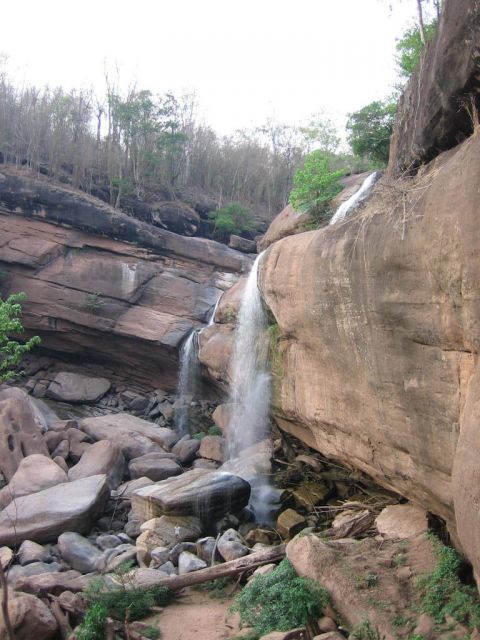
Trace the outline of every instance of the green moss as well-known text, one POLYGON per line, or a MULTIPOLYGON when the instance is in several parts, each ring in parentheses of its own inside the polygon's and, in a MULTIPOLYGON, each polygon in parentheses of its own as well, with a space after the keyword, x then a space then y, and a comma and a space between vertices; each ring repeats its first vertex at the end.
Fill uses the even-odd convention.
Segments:
POLYGON ((480 604, 476 588, 461 582, 459 575, 462 562, 458 553, 453 549, 442 544, 435 536, 431 535, 437 562, 434 572, 420 577, 417 582, 417 586, 424 592, 421 604, 421 611, 433 617, 438 624, 444 622, 446 616, 450 616, 459 623, 467 625, 471 629, 480 626, 480 604))
POLYGON ((385 636, 381 635, 377 627, 376 627, 368 620, 366 620, 352 630, 352 634, 359 640, 385 640, 385 636))

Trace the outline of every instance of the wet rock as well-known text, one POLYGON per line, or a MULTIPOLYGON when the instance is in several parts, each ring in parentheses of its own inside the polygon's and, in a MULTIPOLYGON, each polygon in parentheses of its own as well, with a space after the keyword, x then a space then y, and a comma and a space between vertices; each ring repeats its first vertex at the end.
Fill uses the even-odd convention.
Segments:
POLYGON ((58 546, 62 559, 72 568, 83 573, 88 573, 97 571, 103 569, 104 564, 103 559, 103 553, 85 537, 75 532, 69 531, 59 536, 58 541, 58 546))
POLYGON ((202 569, 206 568, 207 566, 206 562, 205 562, 192 553, 187 551, 183 551, 179 556, 178 565, 179 575, 181 575, 202 569))
POLYGON ((35 562, 40 562, 47 563, 52 561, 52 555, 50 549, 30 540, 25 540, 21 545, 17 553, 19 561, 22 566, 35 562))
POLYGON ((197 515, 207 520, 219 518, 228 512, 238 511, 247 504, 250 496, 250 485, 241 478, 225 472, 194 469, 174 478, 170 478, 154 485, 137 490, 132 495, 132 509, 137 516, 145 520, 162 515, 176 515, 180 516, 197 515))
POLYGON ((194 460, 197 453, 200 447, 200 441, 196 439, 192 439, 187 437, 188 438, 183 439, 172 448, 172 453, 178 456, 178 458, 181 464, 189 464, 194 460))
POLYGON ((62 570, 62 566, 56 562, 44 563, 46 562, 34 562, 24 566, 18 565, 12 565, 8 571, 7 576, 8 583, 14 588, 17 588, 18 582, 24 578, 49 573, 57 573, 62 570))
POLYGON ((134 459, 129 464, 129 471, 132 479, 146 477, 154 481, 161 481, 173 476, 179 476, 182 472, 182 467, 174 460, 164 456, 171 454, 154 453, 150 453, 134 459))
POLYGON ((216 546, 216 542, 215 538, 211 537, 205 537, 197 540, 196 545, 196 554, 199 558, 203 560, 209 565, 211 565, 214 558, 214 553, 216 546))
MULTIPOLYGON (((54 637, 57 632, 57 623, 55 618, 48 607, 38 598, 30 594, 21 593, 14 593, 10 595, 9 604, 9 618, 13 629, 15 640, 45 640, 49 640, 54 637)), ((5 640, 9 637, 2 614, 0 612, 0 637, 5 640)))
POLYGON ((129 481, 122 484, 114 491, 112 491, 112 497, 117 498, 121 498, 127 500, 131 499, 132 493, 137 489, 142 488, 146 486, 150 486, 155 483, 150 479, 146 477, 141 477, 134 480, 129 481))
POLYGON ((106 440, 102 440, 92 445, 83 454, 78 463, 69 470, 68 475, 68 479, 72 481, 91 476, 101 474, 105 474, 107 479, 107 483, 110 488, 116 488, 121 484, 125 469, 125 460, 121 450, 117 445, 110 441, 106 440))
POLYGON ((22 459, 15 473, 7 486, 0 491, 0 505, 4 507, 8 505, 11 501, 19 497, 36 493, 45 489, 67 482, 67 477, 64 471, 54 462, 49 457, 39 454, 33 454, 22 459))
POLYGON ((198 453, 200 457, 220 462, 224 462, 227 456, 227 444, 226 439, 220 436, 206 436, 200 440, 200 447, 198 453))
POLYGON ((230 419, 231 411, 231 404, 222 404, 217 406, 212 415, 213 423, 225 433, 230 419))
POLYGON ((98 475, 72 482, 58 485, 31 495, 22 496, 6 507, 0 514, 0 544, 16 544, 28 539, 39 543, 55 541, 63 531, 73 530, 85 533, 89 531, 93 522, 104 509, 109 493, 105 475, 98 475))
POLYGON ((70 372, 60 372, 55 377, 47 389, 46 395, 56 401, 72 403, 96 403, 107 393, 111 386, 109 380, 102 378, 94 378, 70 372))
POLYGON ((244 543, 244 541, 235 529, 228 529, 219 538, 217 547, 220 554, 226 562, 227 561, 234 560, 249 554, 250 550, 244 543))
POLYGON ((413 537, 422 533, 426 533, 428 529, 427 513, 419 507, 413 504, 407 503, 408 504, 390 505, 383 509, 374 522, 380 534, 386 539, 403 539, 413 537))
POLYGON ((0 401, 0 470, 7 480, 11 479, 16 471, 22 459, 33 454, 39 454, 49 457, 49 452, 28 400, 8 398, 0 401))
POLYGON ((141 532, 136 541, 138 562, 140 566, 148 566, 151 559, 151 551, 159 547, 172 547, 178 543, 188 541, 193 541, 199 538, 203 532, 203 527, 201 521, 197 518, 193 516, 181 517, 176 516, 172 517, 167 516, 163 516, 158 518, 154 518, 144 523, 141 527, 141 532))
POLYGON ((111 440, 121 448, 127 460, 140 457, 148 453, 156 452, 160 453, 164 452, 164 448, 170 448, 178 438, 177 434, 170 429, 159 427, 147 421, 125 413, 119 413, 92 418, 85 418, 79 423, 80 429, 86 433, 95 440, 111 440))
POLYGON ((294 536, 305 527, 307 523, 305 518, 292 509, 287 509, 280 514, 277 520, 277 525, 276 527, 278 531, 283 538, 290 538, 294 536))

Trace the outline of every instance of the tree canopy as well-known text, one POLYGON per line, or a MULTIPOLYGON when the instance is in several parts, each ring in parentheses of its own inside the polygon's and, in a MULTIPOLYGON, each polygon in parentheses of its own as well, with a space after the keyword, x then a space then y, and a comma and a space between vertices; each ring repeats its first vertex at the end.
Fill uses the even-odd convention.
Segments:
POLYGON ((17 335, 21 335, 24 331, 20 318, 21 312, 21 306, 20 302, 25 298, 25 294, 19 293, 10 296, 4 300, 0 299, 0 383, 14 378, 18 375, 15 370, 21 359, 23 354, 31 350, 34 346, 40 342, 40 338, 36 336, 22 344, 15 340, 12 336, 17 335))
POLYGON ((348 140, 355 154, 369 159, 381 165, 388 163, 390 142, 396 110, 396 104, 382 101, 375 101, 356 112, 349 114, 347 124, 348 140))
POLYGON ((300 210, 305 210, 311 213, 323 213, 327 208, 329 202, 338 194, 341 189, 339 180, 346 172, 342 169, 332 170, 331 166, 332 156, 320 150, 316 150, 309 154, 305 159, 303 168, 298 170, 294 177, 294 186, 290 195, 290 202, 295 209, 300 210))
MULTIPOLYGON (((408 78, 418 66, 420 60, 420 56, 424 46, 419 25, 415 25, 407 30, 397 42, 396 47, 397 55, 396 59, 400 74, 403 77, 408 78)), ((424 24, 424 34, 426 42, 430 41, 433 37, 437 28, 437 20, 436 19, 428 23, 424 24)))

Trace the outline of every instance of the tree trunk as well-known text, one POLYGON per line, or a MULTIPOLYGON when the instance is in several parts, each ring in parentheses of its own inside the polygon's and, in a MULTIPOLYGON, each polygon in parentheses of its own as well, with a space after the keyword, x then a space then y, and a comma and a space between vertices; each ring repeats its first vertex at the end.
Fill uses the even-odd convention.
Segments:
POLYGON ((417 7, 418 17, 420 36, 423 46, 425 46, 426 42, 425 30, 424 25, 423 16, 422 3, 421 5, 422 0, 417 0, 417 7))

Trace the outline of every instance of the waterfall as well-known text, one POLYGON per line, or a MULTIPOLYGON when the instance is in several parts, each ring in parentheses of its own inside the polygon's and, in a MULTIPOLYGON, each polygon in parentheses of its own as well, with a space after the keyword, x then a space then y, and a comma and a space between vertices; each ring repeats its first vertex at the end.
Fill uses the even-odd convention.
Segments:
POLYGON ((340 205, 331 219, 329 224, 332 225, 342 220, 354 210, 362 202, 368 197, 375 183, 380 178, 381 173, 377 171, 370 174, 364 181, 358 190, 347 200, 340 205))
POLYGON ((254 263, 246 283, 238 316, 233 358, 233 366, 230 397, 232 407, 227 434, 230 457, 238 457, 242 450, 262 440, 265 436, 268 418, 270 395, 270 376, 268 370, 268 347, 266 337, 267 319, 257 282, 259 264, 263 254, 259 254, 254 263))
POLYGON ((189 405, 195 395, 196 387, 196 381, 198 373, 197 343, 198 335, 198 330, 193 329, 183 344, 180 353, 180 363, 175 413, 174 420, 174 427, 178 434, 184 435, 189 431, 188 426, 189 405))
POLYGON ((263 442, 267 434, 267 430, 270 400, 270 376, 268 362, 267 317, 258 286, 258 270, 262 253, 255 260, 245 286, 238 316, 234 347, 230 396, 231 410, 227 433, 228 448, 230 459, 222 468, 242 477, 251 484, 250 504, 257 522, 270 525, 274 514, 278 508, 278 493, 270 484, 267 476, 270 472, 270 447, 263 442))
MULTIPOLYGON (((180 355, 180 363, 175 405, 174 428, 179 434, 184 435, 189 432, 188 417, 189 419, 189 406, 195 395, 199 373, 198 348, 198 343, 199 335, 205 327, 199 329, 193 329, 184 342, 181 348, 180 355)), ((219 303, 221 295, 220 295, 208 316, 208 322, 207 327, 213 325, 215 313, 219 303)))

